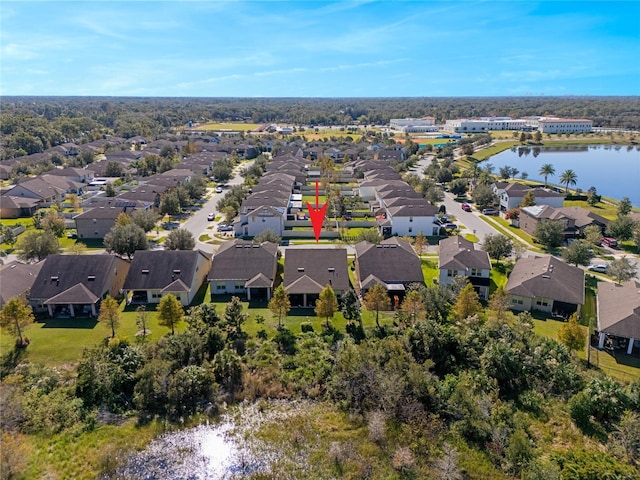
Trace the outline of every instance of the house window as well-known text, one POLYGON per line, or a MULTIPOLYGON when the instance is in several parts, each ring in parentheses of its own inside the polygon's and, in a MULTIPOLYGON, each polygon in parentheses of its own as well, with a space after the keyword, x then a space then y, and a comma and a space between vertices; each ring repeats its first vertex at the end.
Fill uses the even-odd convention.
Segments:
POLYGON ((224 290, 226 287, 225 283, 217 283, 216 285, 216 289, 219 290, 224 290))
POLYGON ((546 307, 549 305, 547 300, 545 299, 536 299, 536 305, 538 306, 542 306, 546 307))
POLYGON ((515 304, 519 305, 523 305, 523 300, 520 298, 512 298, 512 303, 515 304))
POLYGON ((413 222, 413 218, 411 215, 409 218, 409 222, 413 222))
POLYGON ((412 227, 409 227, 408 230, 409 233, 412 233, 412 227))
POLYGON ((470 276, 480 276, 481 274, 480 270, 478 269, 472 268, 470 271, 470 276))
POLYGON ((455 277, 457 272, 454 270, 447 270, 447 277, 455 277))

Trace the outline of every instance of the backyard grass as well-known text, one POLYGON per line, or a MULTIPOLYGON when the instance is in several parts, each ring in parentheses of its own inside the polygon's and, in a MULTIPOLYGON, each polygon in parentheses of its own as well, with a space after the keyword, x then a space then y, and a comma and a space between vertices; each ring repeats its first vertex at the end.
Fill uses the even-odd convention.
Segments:
MULTIPOLYGON (((640 358, 617 352, 611 353, 605 350, 601 351, 591 345, 591 362, 592 366, 610 376, 624 382, 628 382, 640 378, 640 358)), ((553 319, 539 320, 541 319, 534 319, 534 332, 539 335, 558 340, 559 331, 566 322, 553 319)), ((586 361, 586 348, 575 352, 580 359, 586 361)), ((587 334, 587 327, 581 326, 585 337, 587 334)))
POLYGON ((439 277, 438 262, 438 255, 421 255, 421 266, 425 281, 425 285, 430 286, 434 284, 434 278, 436 281, 439 277))

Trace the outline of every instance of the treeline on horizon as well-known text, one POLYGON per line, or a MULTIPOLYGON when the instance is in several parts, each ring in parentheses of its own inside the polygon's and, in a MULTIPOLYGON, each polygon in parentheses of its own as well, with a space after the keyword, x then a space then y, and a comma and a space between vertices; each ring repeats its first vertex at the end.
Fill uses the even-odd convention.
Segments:
POLYGON ((263 124, 275 122, 302 125, 344 125, 356 122, 362 125, 387 125, 392 118, 433 116, 439 124, 449 119, 488 116, 507 116, 515 118, 539 115, 553 115, 566 118, 587 118, 593 120, 594 126, 640 130, 640 97, 434 97, 352 98, 246 98, 82 97, 10 97, 4 96, 0 115, 1 151, 0 158, 5 159, 38 152, 69 141, 90 141, 108 134, 128 138, 139 135, 152 137, 190 122, 227 122, 234 121, 263 124))

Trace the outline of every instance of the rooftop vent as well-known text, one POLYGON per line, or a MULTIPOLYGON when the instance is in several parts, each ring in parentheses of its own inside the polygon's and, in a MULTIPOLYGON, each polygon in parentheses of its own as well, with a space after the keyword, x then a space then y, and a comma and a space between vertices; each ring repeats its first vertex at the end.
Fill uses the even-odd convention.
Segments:
POLYGON ((58 281, 59 279, 59 277, 57 276, 51 276, 51 281, 58 281))
POLYGON ((88 275, 87 280, 90 281, 94 281, 96 277, 94 276, 96 275, 88 275))
POLYGON ((542 278, 545 279, 550 279, 550 276, 546 275, 542 275, 542 278))
POLYGON ((179 269, 174 269, 173 272, 175 274, 180 274, 181 272, 181 270, 179 269))
POLYGON ((304 267, 298 267, 297 270, 299 272, 304 272, 304 267))
POLYGON ((335 272, 335 268, 333 267, 328 267, 328 271, 331 272, 335 272))
POLYGON ((141 272, 143 274, 147 274, 149 273, 149 269, 142 269, 141 272))

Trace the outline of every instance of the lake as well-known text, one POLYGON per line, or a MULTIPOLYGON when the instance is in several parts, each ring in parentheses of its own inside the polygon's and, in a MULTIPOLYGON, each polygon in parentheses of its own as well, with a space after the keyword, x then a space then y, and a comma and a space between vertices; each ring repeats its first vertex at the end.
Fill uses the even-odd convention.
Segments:
POLYGON ((570 188, 580 188, 585 192, 592 186, 596 187, 598 194, 615 199, 627 196, 635 207, 640 207, 640 146, 579 146, 557 147, 526 147, 513 147, 515 148, 500 153, 481 163, 481 167, 489 163, 495 167, 494 172, 498 174, 500 167, 508 166, 519 169, 516 179, 523 172, 528 172, 528 179, 544 181, 544 177, 538 174, 541 166, 548 163, 554 166, 556 174, 548 177, 549 184, 559 185, 559 178, 564 170, 571 169, 577 174, 577 185, 570 188))

